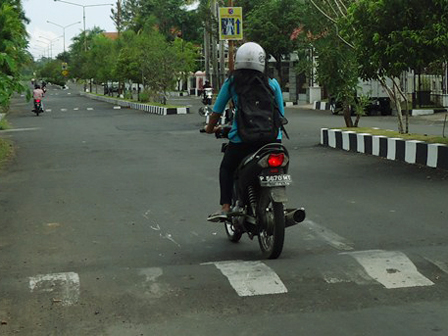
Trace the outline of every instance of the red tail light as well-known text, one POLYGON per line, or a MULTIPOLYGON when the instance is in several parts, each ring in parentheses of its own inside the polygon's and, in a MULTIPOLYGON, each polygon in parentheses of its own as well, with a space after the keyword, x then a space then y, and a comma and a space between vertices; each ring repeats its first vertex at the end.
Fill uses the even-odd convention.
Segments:
POLYGON ((36 99, 36 103, 40 103, 41 101, 42 100, 36 99))
POLYGON ((283 164, 285 157, 283 153, 279 154, 270 154, 268 159, 268 163, 269 167, 279 167, 283 164))

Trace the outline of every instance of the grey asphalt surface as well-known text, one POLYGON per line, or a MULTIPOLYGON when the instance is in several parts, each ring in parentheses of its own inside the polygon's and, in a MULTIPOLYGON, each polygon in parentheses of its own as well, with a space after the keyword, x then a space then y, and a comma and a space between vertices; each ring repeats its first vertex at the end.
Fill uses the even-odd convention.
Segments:
MULTIPOLYGON (((218 169, 221 157, 219 140, 198 132, 204 120, 196 113, 201 101, 197 98, 172 98, 173 103, 190 104, 192 113, 188 115, 159 116, 128 109, 114 110, 112 105, 79 97, 75 91, 51 88, 46 98, 46 112, 38 118, 30 112, 30 104, 16 98, 8 119, 14 128, 0 134, 16 143, 16 156, 0 174, 0 335, 273 335, 445 335, 448 331, 448 257, 447 172, 319 146, 320 128, 342 126, 342 117, 296 107, 287 109, 289 140, 284 141, 291 154, 290 172, 295 183, 288 191, 291 206, 305 206, 308 215, 306 223, 288 229, 283 254, 279 260, 261 261, 276 273, 287 288, 287 293, 241 297, 213 263, 228 261, 258 262, 260 257, 257 242, 244 237, 238 245, 228 242, 222 226, 206 222, 206 216, 218 208, 218 169), (406 255, 420 273, 434 284, 429 286, 388 289, 370 277, 350 253, 374 250, 393 251, 406 255), (65 280, 46 281, 62 273, 65 280)), ((413 117, 410 131, 431 134, 441 132, 442 122, 413 117)), ((360 125, 395 128, 395 117, 365 117, 360 125)))

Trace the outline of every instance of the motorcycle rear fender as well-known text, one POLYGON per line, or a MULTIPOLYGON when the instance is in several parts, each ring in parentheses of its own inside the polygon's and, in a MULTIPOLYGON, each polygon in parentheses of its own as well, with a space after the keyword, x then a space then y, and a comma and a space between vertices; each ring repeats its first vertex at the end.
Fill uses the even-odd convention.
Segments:
POLYGON ((286 189, 283 185, 282 187, 271 187, 269 191, 273 201, 276 202, 283 203, 288 201, 288 199, 286 193, 286 189))

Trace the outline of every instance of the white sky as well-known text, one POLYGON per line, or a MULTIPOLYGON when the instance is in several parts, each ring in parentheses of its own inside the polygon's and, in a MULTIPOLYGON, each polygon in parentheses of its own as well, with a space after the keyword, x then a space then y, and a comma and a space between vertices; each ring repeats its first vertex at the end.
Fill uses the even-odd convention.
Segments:
POLYGON ((114 23, 110 18, 112 8, 115 8, 116 0, 65 0, 68 2, 75 3, 82 6, 77 6, 52 0, 22 0, 23 5, 26 17, 31 21, 27 28, 30 41, 29 46, 29 50, 35 58, 39 58, 43 55, 48 56, 50 50, 53 58, 63 51, 63 27, 65 27, 65 38, 66 50, 68 50, 72 38, 82 32, 83 28, 83 6, 103 4, 114 4, 114 6, 85 7, 86 20, 86 29, 92 29, 95 25, 108 32, 112 32, 116 31, 114 23), (49 51, 49 41, 59 38, 59 40, 53 42, 49 51), (46 23, 50 21, 58 25, 46 23), (78 24, 73 24, 77 22, 81 22, 78 24), (66 27, 72 24, 74 26, 66 27), (38 42, 39 39, 44 42, 38 42))

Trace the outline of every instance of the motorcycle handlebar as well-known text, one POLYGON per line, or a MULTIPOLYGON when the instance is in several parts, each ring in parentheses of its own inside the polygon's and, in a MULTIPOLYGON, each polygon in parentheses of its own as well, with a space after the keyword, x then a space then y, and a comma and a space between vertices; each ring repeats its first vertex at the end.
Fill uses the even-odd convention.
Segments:
MULTIPOLYGON (((228 135, 230 131, 231 127, 227 126, 223 126, 225 127, 218 127, 214 133, 216 138, 219 139, 224 138, 228 138, 228 135)), ((205 129, 203 128, 198 130, 200 131, 198 132, 202 133, 206 133, 205 129)))

